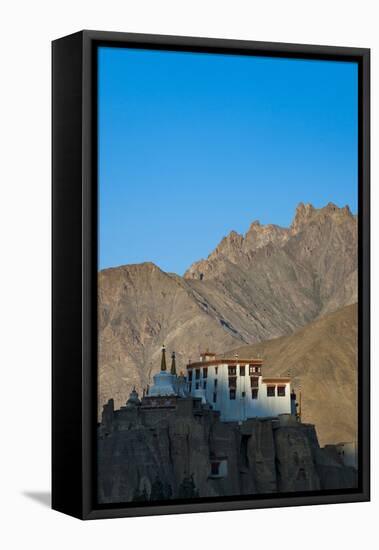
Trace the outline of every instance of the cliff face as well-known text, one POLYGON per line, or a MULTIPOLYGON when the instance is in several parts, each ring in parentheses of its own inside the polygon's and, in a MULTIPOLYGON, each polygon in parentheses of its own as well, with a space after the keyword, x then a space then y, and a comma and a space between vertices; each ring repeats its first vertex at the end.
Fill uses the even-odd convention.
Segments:
POLYGON ((320 449, 313 425, 300 424, 290 417, 279 421, 250 420, 240 425, 229 423, 220 423, 217 413, 199 408, 193 410, 194 402, 184 398, 171 408, 152 410, 137 407, 113 412, 111 404, 106 408, 102 423, 99 428, 98 450, 99 466, 98 472, 99 502, 105 503, 144 500, 161 500, 197 497, 211 497, 315 490, 333 488, 350 488, 356 485, 356 473, 354 469, 344 466, 337 455, 333 456, 320 449), (211 467, 215 461, 224 464, 218 472, 211 467))
MULTIPOLYGON (((99 415, 102 405, 110 398, 114 398, 117 407, 124 403, 133 384, 139 389, 151 382, 151 375, 159 369, 159 351, 162 343, 176 352, 179 369, 208 347, 217 353, 291 334, 308 323, 357 300, 357 220, 346 207, 341 209, 331 204, 322 209, 300 204, 290 228, 282 228, 272 225, 263 226, 254 221, 245 237, 232 231, 206 259, 192 265, 183 277, 165 273, 152 263, 124 266, 99 272, 99 415)), ((315 346, 308 363, 317 369, 317 355, 315 346)), ((338 364, 329 364, 331 377, 337 377, 338 364)))

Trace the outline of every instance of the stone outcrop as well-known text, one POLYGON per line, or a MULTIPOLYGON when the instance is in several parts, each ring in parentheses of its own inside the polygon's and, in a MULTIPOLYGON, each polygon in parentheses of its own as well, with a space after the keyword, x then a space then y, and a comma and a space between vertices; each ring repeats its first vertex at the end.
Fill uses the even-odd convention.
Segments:
POLYGON ((200 400, 188 398, 166 398, 154 408, 148 400, 142 400, 142 405, 129 405, 116 411, 112 400, 105 406, 101 423, 98 428, 98 501, 104 503, 189 498, 263 494, 279 492, 293 492, 335 488, 353 488, 356 484, 356 470, 343 464, 338 454, 320 448, 313 425, 299 423, 291 415, 283 415, 276 419, 250 419, 242 424, 220 422, 218 413, 202 406, 200 400))

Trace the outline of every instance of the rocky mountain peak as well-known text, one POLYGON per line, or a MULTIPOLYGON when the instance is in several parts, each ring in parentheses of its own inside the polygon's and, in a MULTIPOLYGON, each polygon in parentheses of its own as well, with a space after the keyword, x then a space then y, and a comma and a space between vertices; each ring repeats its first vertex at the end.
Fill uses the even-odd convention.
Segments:
POLYGON ((352 214, 348 205, 341 208, 330 201, 326 206, 318 209, 309 203, 305 204, 301 203, 297 206, 295 216, 290 228, 292 234, 295 234, 302 230, 307 225, 313 222, 321 224, 325 223, 326 220, 330 219, 337 223, 342 222, 348 219, 353 219, 354 217, 352 214))
POLYGON ((243 236, 235 231, 233 229, 227 236, 223 237, 223 238, 217 248, 221 250, 226 247, 232 246, 234 247, 238 247, 242 244, 243 240, 243 236))
POLYGON ((288 238, 288 229, 272 224, 263 225, 256 219, 251 225, 245 236, 244 247, 244 252, 250 252, 266 246, 270 243, 277 244, 283 244, 288 238))
POLYGON ((232 230, 225 238, 224 236, 223 242, 232 244, 233 245, 240 246, 240 245, 243 241, 243 236, 234 230, 232 230))
POLYGON ((291 229, 293 233, 298 232, 305 224, 309 222, 313 215, 315 211, 315 209, 312 204, 309 203, 305 204, 301 202, 297 207, 296 210, 295 216, 291 225, 291 229))
MULTIPOLYGON (((289 228, 281 227, 274 224, 262 225, 259 220, 253 220, 245 236, 233 231, 223 238, 215 249, 209 254, 208 258, 192 264, 185 274, 185 278, 191 279, 203 278, 206 274, 212 278, 218 275, 220 270, 224 270, 224 262, 229 261, 235 264, 240 265, 251 262, 249 258, 258 250, 268 247, 281 248, 294 237, 308 228, 315 225, 327 227, 330 223, 338 225, 347 221, 347 231, 355 230, 355 219, 348 206, 340 208, 330 201, 325 207, 318 209, 309 203, 298 203, 294 218, 289 228)), ((309 252, 310 242, 306 247, 309 252)), ((312 247, 317 243, 313 242, 312 247)), ((313 236, 313 241, 317 237, 313 236)))
POLYGON ((208 261, 221 255, 230 258, 234 258, 240 254, 242 247, 244 239, 243 235, 239 234, 233 229, 228 235, 223 238, 213 252, 208 256, 208 261))

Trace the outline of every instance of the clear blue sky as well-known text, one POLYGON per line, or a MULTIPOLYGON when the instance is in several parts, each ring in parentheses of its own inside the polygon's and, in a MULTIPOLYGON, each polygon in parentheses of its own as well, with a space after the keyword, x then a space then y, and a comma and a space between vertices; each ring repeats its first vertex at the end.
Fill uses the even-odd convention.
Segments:
POLYGON ((318 208, 331 201, 340 206, 349 205, 353 212, 357 210, 357 65, 353 63, 152 51, 101 47, 99 55, 99 268, 151 260, 166 271, 182 274, 191 263, 209 254, 223 237, 233 229, 244 234, 253 220, 289 226, 298 202, 310 202, 318 208))

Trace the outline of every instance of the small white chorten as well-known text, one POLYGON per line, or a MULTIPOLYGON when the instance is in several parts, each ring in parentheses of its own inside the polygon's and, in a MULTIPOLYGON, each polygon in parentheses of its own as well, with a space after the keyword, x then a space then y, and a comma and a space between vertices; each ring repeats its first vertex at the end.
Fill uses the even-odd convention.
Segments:
POLYGON ((177 395, 176 388, 175 390, 177 378, 175 370, 175 354, 173 354, 173 364, 171 368, 171 373, 167 372, 166 360, 165 353, 165 347, 163 344, 162 351, 161 367, 161 371, 153 376, 154 384, 149 390, 149 396, 172 396, 177 395))

